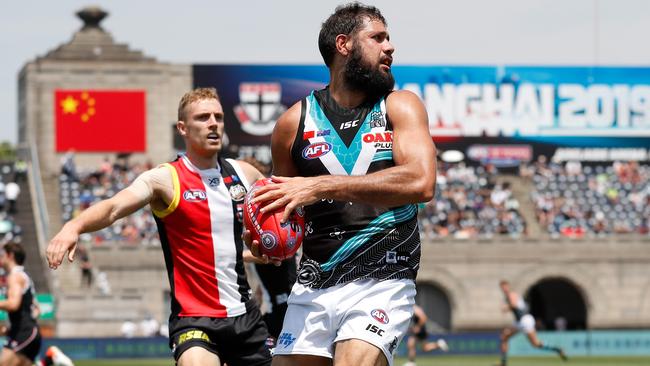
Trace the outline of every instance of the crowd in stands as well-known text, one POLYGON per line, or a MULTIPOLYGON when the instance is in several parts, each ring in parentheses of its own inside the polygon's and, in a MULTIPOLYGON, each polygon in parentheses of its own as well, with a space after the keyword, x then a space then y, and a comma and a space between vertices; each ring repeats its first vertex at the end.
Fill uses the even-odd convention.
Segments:
MULTIPOLYGON (((62 162, 62 169, 59 179, 63 221, 66 222, 94 203, 110 197, 127 186, 140 174, 146 170, 151 169, 151 164, 130 164, 127 157, 119 158, 112 161, 107 156, 99 167, 89 170, 77 170, 74 163, 74 156, 66 153, 62 162)), ((118 221, 111 226, 95 233, 82 235, 81 241, 99 244, 109 241, 137 244, 160 245, 155 222, 148 206, 143 209, 118 221)))
POLYGON ((537 220, 553 237, 571 237, 575 238, 605 236, 613 234, 635 234, 648 235, 650 224, 650 166, 632 162, 616 162, 607 166, 593 166, 574 161, 564 164, 550 163, 541 155, 536 163, 524 169, 521 175, 534 181, 534 189, 531 193, 531 197, 534 202, 537 220))
POLYGON ((15 221, 15 216, 17 213, 17 206, 21 191, 19 183, 26 180, 27 165, 23 160, 19 159, 12 163, 0 164, 0 246, 12 241, 17 242, 21 242, 22 238, 22 228, 15 221))
MULTIPOLYGON (((650 167, 633 162, 617 162, 607 165, 583 165, 578 162, 550 163, 541 155, 537 161, 520 167, 519 178, 532 183, 533 189, 530 194, 535 213, 528 216, 537 218, 536 224, 553 237, 605 236, 611 234, 649 234, 650 218, 650 167)), ((512 193, 512 182, 492 165, 476 166, 467 165, 462 162, 452 164, 439 162, 436 195, 430 202, 420 205, 418 221, 422 237, 426 239, 448 238, 463 239, 506 237, 519 238, 528 234, 529 226, 521 212, 520 202, 512 193)), ((112 161, 108 158, 96 169, 85 171, 76 171, 73 155, 66 155, 62 161, 62 172, 60 176, 63 219, 67 221, 92 204, 111 196, 128 185, 142 172, 151 168, 151 164, 130 164, 126 158, 119 158, 112 161)), ((82 240, 95 244, 111 241, 138 244, 160 245, 156 227, 149 207, 116 222, 113 226, 93 234, 84 234, 82 240)), ((249 162, 268 175, 269 167, 249 158, 249 162)))
POLYGON ((505 181, 497 183, 497 170, 493 165, 479 166, 467 166, 463 163, 449 164, 439 162, 438 169, 436 194, 433 200, 423 205, 419 211, 419 225, 422 237, 430 239, 449 237, 459 239, 482 238, 489 238, 499 235, 519 237, 526 233, 526 223, 519 211, 520 204, 517 199, 513 196, 509 182, 505 181))

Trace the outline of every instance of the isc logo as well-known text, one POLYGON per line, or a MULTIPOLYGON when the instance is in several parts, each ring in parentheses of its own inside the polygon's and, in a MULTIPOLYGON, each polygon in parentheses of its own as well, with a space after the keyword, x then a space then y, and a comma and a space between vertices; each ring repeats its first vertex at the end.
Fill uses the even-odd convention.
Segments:
POLYGON ((346 129, 354 127, 357 127, 358 125, 359 120, 357 119, 358 120, 353 120, 341 123, 340 128, 340 130, 346 129))
POLYGON ((375 309, 371 311, 370 315, 376 320, 384 324, 388 324, 389 323, 389 319, 386 313, 381 309, 375 309))
POLYGON ((190 190, 186 190, 183 194, 183 197, 186 201, 191 202, 196 202, 206 200, 207 198, 206 192, 202 190, 192 189, 188 189, 190 190))
POLYGON ((326 154, 331 151, 332 145, 326 142, 318 142, 305 147, 302 153, 303 158, 310 160, 315 159, 326 154))
POLYGON ((383 336, 384 330, 372 324, 368 324, 366 328, 364 328, 372 333, 375 333, 380 336, 383 336))

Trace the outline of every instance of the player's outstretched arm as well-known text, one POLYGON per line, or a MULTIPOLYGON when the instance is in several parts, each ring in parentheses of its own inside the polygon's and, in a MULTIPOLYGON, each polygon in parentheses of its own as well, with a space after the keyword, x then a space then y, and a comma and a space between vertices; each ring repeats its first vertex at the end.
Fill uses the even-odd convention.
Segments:
POLYGON ((397 91, 390 94, 387 100, 387 114, 393 126, 393 156, 396 166, 366 175, 354 176, 339 176, 333 175, 313 177, 291 177, 296 175, 296 170, 291 159, 290 151, 300 116, 300 110, 294 106, 277 122, 272 139, 272 147, 275 181, 284 184, 268 185, 260 188, 254 201, 269 202, 263 209, 271 211, 281 207, 285 207, 284 221, 288 218, 291 211, 300 206, 311 204, 321 199, 331 199, 343 201, 358 202, 389 207, 428 201, 433 198, 435 183, 435 149, 429 132, 427 113, 419 97, 409 91, 397 91))
POLYGON ((119 192, 115 196, 97 203, 85 210, 78 216, 65 224, 49 243, 46 251, 46 255, 50 268, 55 269, 60 265, 67 253, 69 261, 73 260, 77 242, 80 234, 97 231, 109 226, 117 220, 130 214, 150 203, 156 198, 164 200, 165 194, 171 196, 173 189, 171 175, 168 168, 158 167, 143 173, 128 187, 119 192))

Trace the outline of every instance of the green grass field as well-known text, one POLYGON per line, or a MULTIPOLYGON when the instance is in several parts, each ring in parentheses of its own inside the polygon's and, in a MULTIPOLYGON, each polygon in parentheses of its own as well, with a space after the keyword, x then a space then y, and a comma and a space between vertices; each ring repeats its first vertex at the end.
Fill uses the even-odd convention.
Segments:
MULTIPOLYGON (((556 358, 550 357, 512 357, 509 361, 509 366, 558 366, 562 365, 569 366, 644 366, 650 365, 650 357, 574 357, 565 363, 556 358)), ((490 366, 494 365, 499 361, 498 356, 442 356, 438 357, 421 357, 417 359, 417 366, 490 366)), ((172 360, 168 359, 130 359, 128 360, 82 360, 74 362, 76 366, 173 366, 172 360)), ((402 366, 407 360, 403 358, 396 359, 395 366, 402 366)))

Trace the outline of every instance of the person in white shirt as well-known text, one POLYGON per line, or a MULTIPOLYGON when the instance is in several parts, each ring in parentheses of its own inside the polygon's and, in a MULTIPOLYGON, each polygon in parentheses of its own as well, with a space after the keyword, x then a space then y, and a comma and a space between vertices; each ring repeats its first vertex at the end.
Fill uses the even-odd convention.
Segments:
POLYGON ((11 215, 16 213, 16 200, 20 193, 20 188, 17 183, 13 182, 6 183, 5 192, 5 196, 8 203, 8 211, 11 215))

